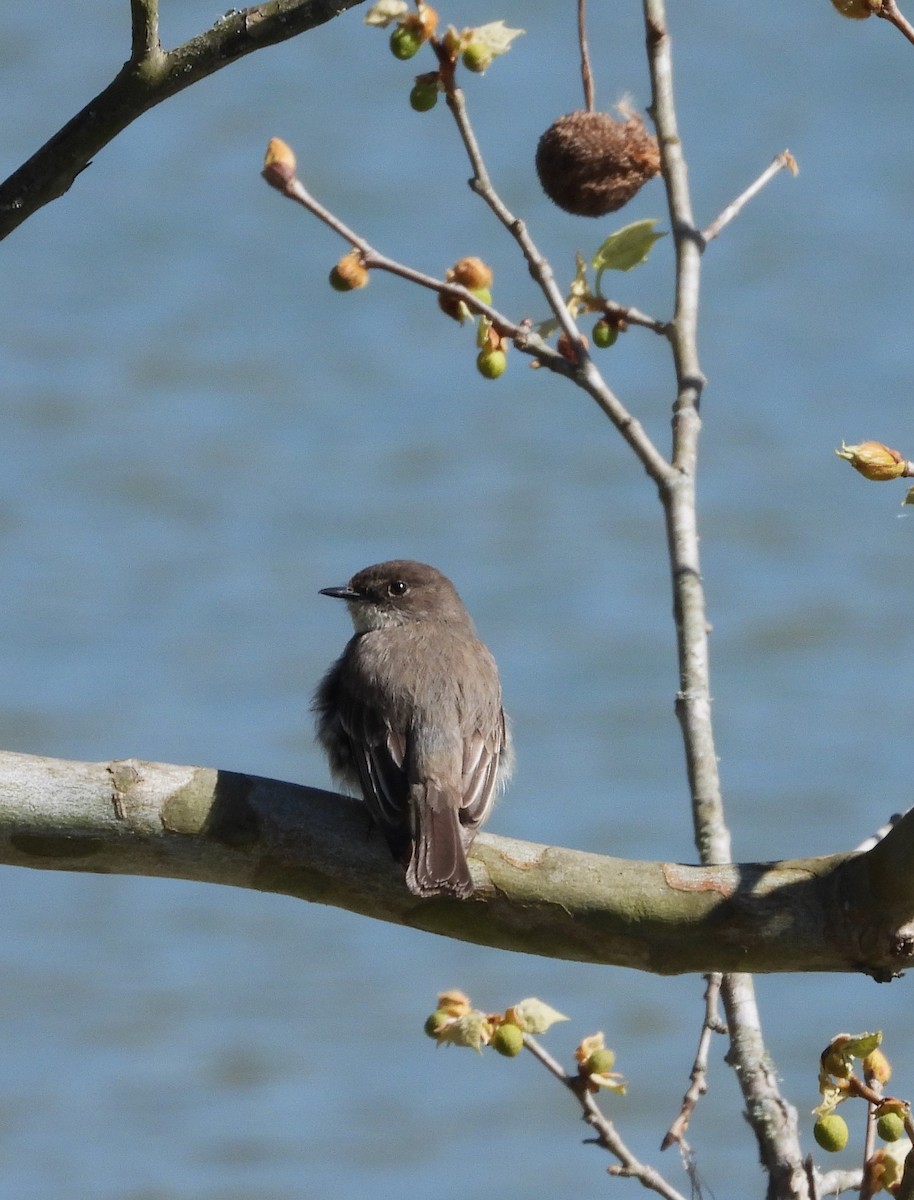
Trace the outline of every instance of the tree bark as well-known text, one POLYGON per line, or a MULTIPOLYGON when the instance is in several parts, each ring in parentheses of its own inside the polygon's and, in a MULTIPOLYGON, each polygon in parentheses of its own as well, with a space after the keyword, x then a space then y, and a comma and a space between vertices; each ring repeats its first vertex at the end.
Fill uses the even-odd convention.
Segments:
POLYGON ((659 974, 719 971, 863 971, 882 981, 894 977, 914 959, 911 883, 897 896, 891 878, 909 877, 912 817, 905 818, 870 852, 772 863, 702 866, 632 861, 483 834, 474 843, 471 866, 477 891, 471 901, 418 900, 406 891, 402 874, 358 801, 319 789, 216 769, 125 760, 92 764, 0 752, 0 863, 35 868, 172 877, 280 893, 470 942, 568 960, 625 966, 659 974))

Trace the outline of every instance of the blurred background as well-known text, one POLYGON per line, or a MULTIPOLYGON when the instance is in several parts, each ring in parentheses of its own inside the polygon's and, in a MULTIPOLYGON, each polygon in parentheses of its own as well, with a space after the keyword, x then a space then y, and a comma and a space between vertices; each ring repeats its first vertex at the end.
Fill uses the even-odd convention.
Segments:
MULTIPOLYGON (((91 760, 125 757, 211 765, 327 786, 307 711, 313 687, 350 632, 344 611, 316 595, 368 563, 399 555, 430 561, 452 576, 500 665, 519 750, 517 778, 489 824, 493 832, 631 857, 695 861, 681 747, 673 710, 677 677, 661 509, 636 460, 588 398, 515 354, 497 384, 476 374, 472 332, 442 318, 427 294, 386 276, 345 297, 325 282, 344 245, 258 178, 268 137, 288 140, 310 190, 382 251, 438 275, 461 254, 481 254, 495 267, 495 303, 515 317, 547 315, 510 239, 465 187, 469 171, 445 106, 418 116, 406 97, 429 57, 398 64, 358 8, 295 42, 254 55, 147 114, 102 152, 66 196, 27 221, 0 249, 5 304, 0 333, 0 744, 15 751, 91 760)), ((461 986, 484 1009, 536 994, 571 1017, 546 1042, 566 1062, 580 1036, 603 1029, 631 1090, 605 1104, 632 1147, 688 1189, 674 1156, 656 1151, 686 1085, 701 1017, 702 981, 572 965, 455 943, 280 897, 178 882, 6 869, 0 875, 0 1193, 24 1200, 308 1200, 319 1197, 605 1195, 636 1186, 608 1180, 570 1099, 532 1062, 435 1049, 421 1031, 439 988, 461 986)), ((754 860, 847 850, 911 799, 911 519, 902 484, 869 485, 832 455, 840 441, 883 440, 912 457, 914 146, 907 134, 914 84, 914 51, 886 22, 841 20, 825 0, 799 5, 671 4, 680 121, 699 221, 706 224, 785 146, 799 159, 799 178, 781 174, 706 253, 701 328, 705 392, 700 497, 719 754, 737 858, 754 860)), ((565 279, 613 228, 644 216, 667 220, 661 183, 654 181, 617 217, 587 222, 558 212, 540 193, 532 162, 539 133, 581 102, 573 3, 507 0, 499 8, 438 6, 457 27, 501 18, 528 31, 486 76, 466 79, 469 106, 495 183, 565 279)), ((129 5, 32 3, 0 6, 1 170, 9 174, 109 81, 129 52, 129 5)), ((900 1095, 914 1093, 910 982, 787 975, 757 981, 771 1052, 810 1141, 818 1052, 834 1032, 884 1028, 900 1095)), ((692 1134, 702 1177, 719 1198, 763 1189, 721 1038, 692 1134)), ((615 390, 666 450, 674 379, 664 342, 635 329, 599 359, 615 390)), ((637 6, 593 5, 590 25, 598 104, 650 102, 637 6)), ((616 298, 665 318, 671 310, 672 246, 663 240, 642 269, 612 281, 616 298)), ((216 7, 163 2, 162 39, 169 47, 213 24, 216 7)))

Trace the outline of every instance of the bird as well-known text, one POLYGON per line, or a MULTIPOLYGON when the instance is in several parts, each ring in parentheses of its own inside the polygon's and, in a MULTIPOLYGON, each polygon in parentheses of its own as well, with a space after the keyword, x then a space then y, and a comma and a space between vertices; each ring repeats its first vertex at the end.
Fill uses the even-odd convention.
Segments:
POLYGON ((317 735, 335 780, 363 800, 396 859, 404 865, 406 886, 414 896, 468 898, 474 891, 466 854, 513 769, 513 748, 495 659, 479 638, 452 581, 434 567, 404 558, 372 565, 356 573, 345 586, 320 589, 320 594, 346 601, 355 632, 318 687, 313 700, 317 735))

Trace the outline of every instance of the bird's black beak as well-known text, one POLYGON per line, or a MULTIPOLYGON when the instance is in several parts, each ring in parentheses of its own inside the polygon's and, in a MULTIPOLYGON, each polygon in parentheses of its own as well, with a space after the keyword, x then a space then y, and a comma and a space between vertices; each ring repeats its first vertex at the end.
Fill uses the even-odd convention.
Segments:
POLYGON ((349 601, 358 600, 362 598, 362 594, 348 585, 340 587, 332 587, 319 590, 319 594, 335 598, 339 598, 349 601))

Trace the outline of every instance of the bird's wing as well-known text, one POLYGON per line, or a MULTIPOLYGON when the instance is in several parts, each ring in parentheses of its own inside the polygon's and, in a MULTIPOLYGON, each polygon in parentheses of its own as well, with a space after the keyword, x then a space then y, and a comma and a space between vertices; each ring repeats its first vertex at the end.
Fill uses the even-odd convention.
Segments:
POLYGON ((340 720, 350 745, 354 765, 358 775, 364 800, 377 824, 384 830, 390 832, 402 831, 409 823, 409 789, 404 766, 407 749, 406 736, 385 723, 375 708, 360 702, 349 696, 341 696, 339 707, 340 720))
POLYGON ((506 734, 504 714, 500 714, 494 731, 485 736, 477 730, 465 740, 462 773, 462 799, 460 821, 470 839, 488 816, 494 803, 497 786, 499 762, 505 746, 506 734))

